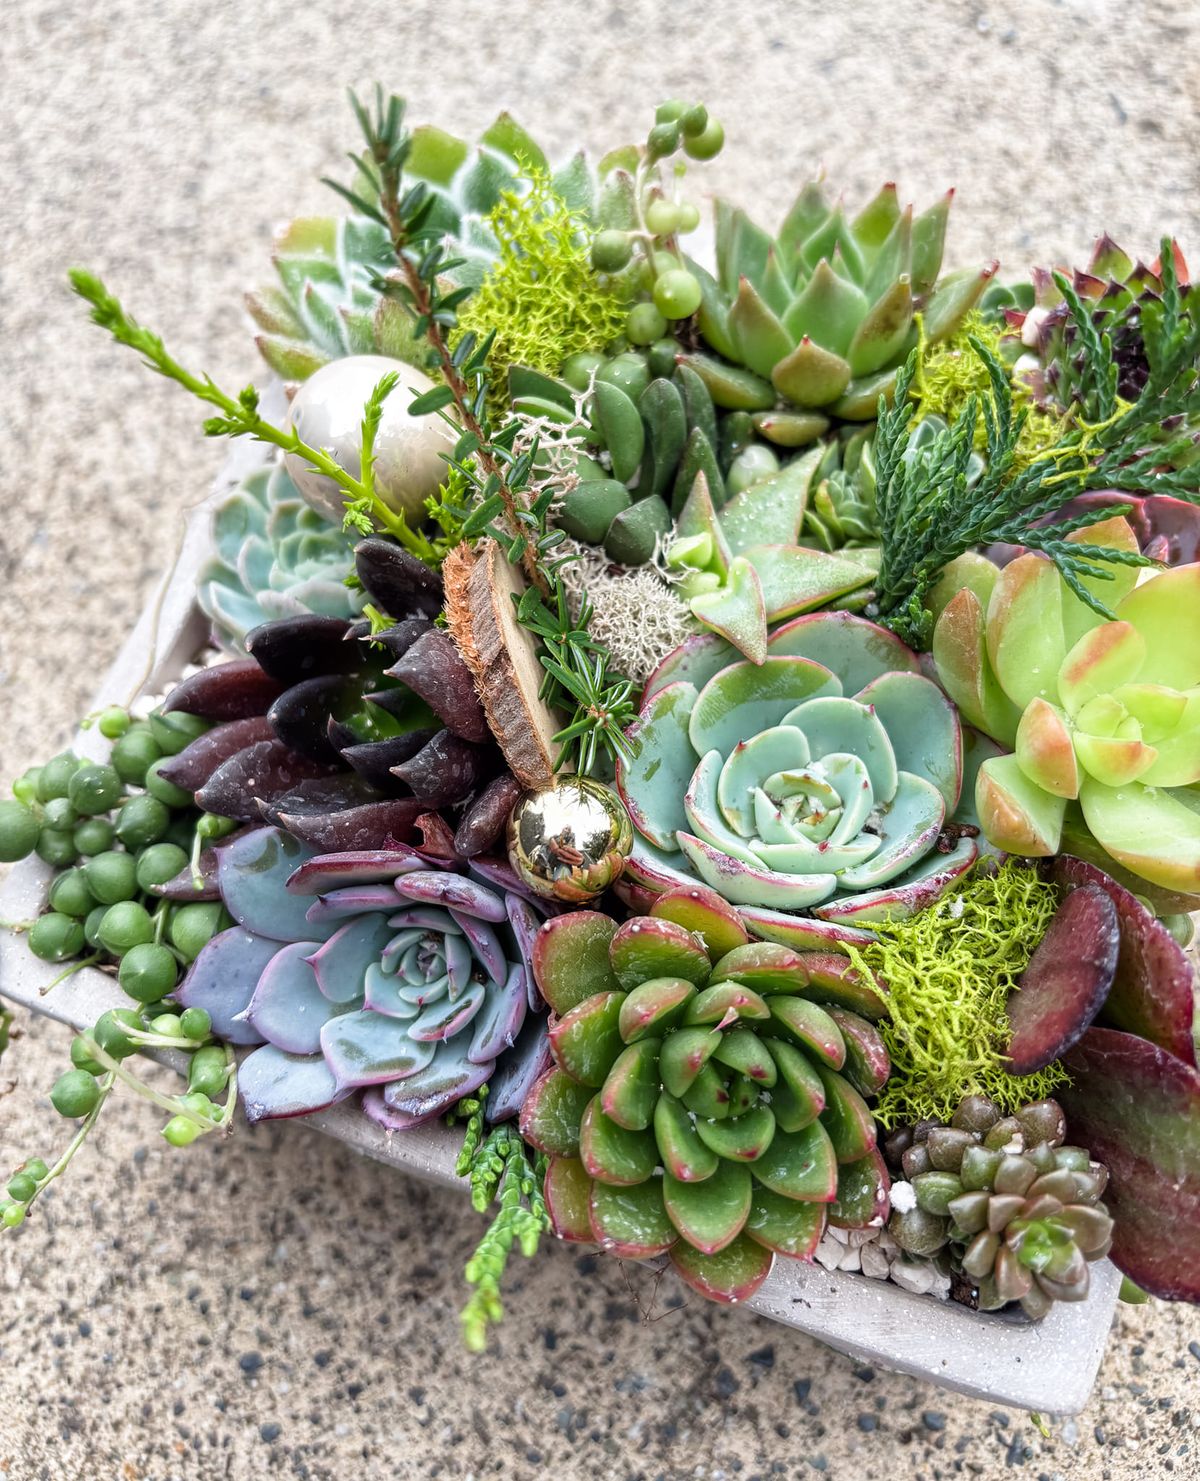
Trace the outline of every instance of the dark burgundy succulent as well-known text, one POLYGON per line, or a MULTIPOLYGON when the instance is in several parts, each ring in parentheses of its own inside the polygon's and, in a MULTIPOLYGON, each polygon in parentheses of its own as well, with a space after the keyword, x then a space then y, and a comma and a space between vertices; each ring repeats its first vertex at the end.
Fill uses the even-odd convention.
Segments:
POLYGON ((373 633, 370 623, 312 614, 280 618, 250 631, 245 641, 249 657, 204 669, 180 683, 163 707, 213 720, 215 727, 161 768, 165 777, 192 792, 205 810, 241 821, 269 821, 320 850, 377 848, 410 839, 417 817, 434 810, 457 809, 457 852, 465 857, 487 851, 499 837, 517 789, 490 735, 471 675, 448 634, 434 624, 443 598, 438 574, 390 542, 375 538, 362 541, 355 550, 356 572, 376 609, 395 620, 373 633))
MULTIPOLYGON (((1200 560, 1200 506, 1165 494, 1139 494, 1117 490, 1098 490, 1077 495, 1039 523, 1048 524, 1093 510, 1125 506, 1125 517, 1133 528, 1142 553, 1169 566, 1188 564, 1200 560)), ((986 554, 997 564, 1003 567, 1022 553, 1023 547, 1006 544, 988 546, 986 554)))

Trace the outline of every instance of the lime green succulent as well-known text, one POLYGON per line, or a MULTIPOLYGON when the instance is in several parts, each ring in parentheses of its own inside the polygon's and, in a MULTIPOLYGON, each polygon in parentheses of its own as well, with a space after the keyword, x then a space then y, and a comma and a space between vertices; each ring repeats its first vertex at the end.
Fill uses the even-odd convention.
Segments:
POLYGON ((793 407, 848 420, 872 420, 880 395, 891 396, 898 370, 918 341, 917 314, 921 316, 926 343, 935 343, 953 333, 984 291, 997 264, 939 276, 951 193, 914 219, 911 207, 901 209, 894 185, 886 185, 859 215, 848 221, 840 201, 831 208, 819 181, 804 187, 775 239, 740 210, 717 203, 717 277, 694 268, 704 289, 698 324, 708 345, 740 370, 713 364, 709 373, 724 380, 745 410, 765 410, 781 398, 793 407))
MULTIPOLYGON (((986 835, 993 844, 1011 853, 1041 857, 1059 852, 1065 827, 1078 826, 1075 812, 1105 854, 1151 886, 1188 895, 1200 895, 1200 596, 1200 563, 1181 565, 1140 579, 1137 567, 1108 564, 1086 583, 1112 608, 1116 621, 1107 621, 1071 591, 1050 561, 1029 552, 999 571, 978 559, 962 565, 948 579, 964 582, 942 610, 934 629, 933 654, 940 680, 965 720, 1011 750, 983 762, 976 783, 976 807, 986 835)), ((1136 554, 1137 538, 1125 519, 1112 518, 1069 537, 1136 554)))

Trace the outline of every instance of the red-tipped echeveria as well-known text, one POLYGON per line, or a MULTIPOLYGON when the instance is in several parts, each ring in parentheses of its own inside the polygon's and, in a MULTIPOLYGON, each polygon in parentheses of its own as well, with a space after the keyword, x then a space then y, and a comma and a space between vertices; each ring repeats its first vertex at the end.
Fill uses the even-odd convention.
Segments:
POLYGON ((881 1225, 888 1215, 888 1186, 871 1113, 854 1082, 870 1095, 887 1075, 887 1056, 876 1029, 811 976, 800 953, 749 939, 735 911, 710 890, 692 887, 663 895, 646 915, 620 925, 595 911, 564 914, 542 927, 532 952, 536 980, 553 1013, 549 1039, 555 1064, 535 1083, 520 1116, 523 1137, 551 1157, 546 1180, 547 1207, 562 1238, 597 1242, 611 1252, 637 1259, 667 1252, 685 1281, 706 1296, 727 1302, 746 1298, 767 1278, 775 1252, 809 1260, 829 1218, 850 1227, 881 1225))
POLYGON ((522 1036, 529 1010, 538 1006, 526 961, 543 914, 521 894, 490 883, 484 874, 454 857, 434 857, 406 847, 318 855, 282 830, 267 827, 241 834, 219 851, 218 876, 222 899, 237 923, 203 948, 178 993, 180 1003, 207 1009, 218 1033, 236 1043, 261 1045, 241 1064, 240 1084, 249 1120, 300 1115, 326 1107, 363 1088, 365 1114, 391 1129, 405 1129, 439 1115, 500 1071, 505 1082, 489 1103, 494 1116, 513 1113, 546 1058, 541 1023, 522 1036))
POLYGON ((638 755, 618 766, 618 782, 639 836, 628 869, 632 884, 656 891, 700 879, 741 909, 755 932, 796 945, 838 944, 856 925, 926 905, 975 859, 976 849, 968 837, 947 845, 943 826, 958 806, 963 770, 962 735, 954 706, 920 670, 916 656, 882 627, 841 611, 803 615, 775 631, 762 664, 737 660, 729 645, 711 636, 690 640, 666 659, 650 682, 633 734, 638 755))

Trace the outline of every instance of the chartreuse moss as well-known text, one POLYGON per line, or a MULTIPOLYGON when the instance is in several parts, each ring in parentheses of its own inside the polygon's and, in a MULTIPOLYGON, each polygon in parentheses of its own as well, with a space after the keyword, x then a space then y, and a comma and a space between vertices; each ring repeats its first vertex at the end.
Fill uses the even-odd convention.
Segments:
MULTIPOLYGON (((471 330, 482 340, 494 330, 495 338, 489 365, 501 371, 514 363, 556 374, 566 359, 575 353, 602 349, 623 333, 629 305, 593 268, 590 252, 591 233, 585 222, 554 192, 547 172, 531 165, 526 171, 527 191, 505 190, 488 218, 499 244, 499 253, 480 286, 459 312, 455 342, 471 330)), ((492 395, 502 404, 507 393, 503 382, 492 381, 492 395)))
POLYGON ((977 867, 962 887, 909 918, 876 926, 878 941, 860 949, 848 948, 856 965, 887 983, 890 1017, 878 1025, 892 1060, 892 1074, 873 1110, 877 1121, 886 1128, 928 1117, 948 1121, 963 1098, 972 1092, 986 1095, 1006 1111, 1050 1095, 1070 1078, 1057 1063, 1033 1075, 1015 1077, 1006 1071, 1003 1056, 1008 1037, 1005 1003, 1057 909, 1058 892, 1032 869, 1009 860, 992 873, 977 867))
MULTIPOLYGON (((945 341, 924 347, 914 385, 921 418, 934 414, 952 425, 974 394, 982 404, 991 388, 987 364, 969 342, 974 336, 1003 364, 1007 362, 1005 333, 975 308, 968 313, 959 329, 945 341)), ((1013 387, 1019 410, 1025 410, 1026 418, 1016 450, 1017 465, 1024 466, 1040 452, 1061 441, 1062 427, 1060 420, 1031 404, 1018 383, 1013 387)), ((976 428, 976 449, 982 451, 986 446, 986 425, 981 417, 976 428)))

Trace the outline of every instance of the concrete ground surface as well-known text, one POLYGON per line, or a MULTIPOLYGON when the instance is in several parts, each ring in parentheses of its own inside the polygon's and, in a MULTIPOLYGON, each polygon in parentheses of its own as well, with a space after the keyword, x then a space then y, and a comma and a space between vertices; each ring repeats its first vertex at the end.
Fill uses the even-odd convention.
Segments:
MULTIPOLYGON (((1151 256, 1162 231, 1177 231, 1200 258, 1200 12, 1194 3, 755 4, 537 3, 226 0, 9 0, 0 27, 0 336, 7 368, 0 397, 0 676, 4 697, 0 778, 64 746, 100 671, 171 556, 184 508, 203 494, 223 451, 199 436, 200 411, 90 327, 63 283, 68 265, 89 264, 188 362, 234 385, 258 372, 239 292, 264 274, 272 224, 332 204, 317 181, 355 140, 342 89, 378 78, 410 98, 412 116, 471 134, 505 104, 556 151, 640 138, 655 100, 671 94, 704 99, 727 126, 727 151, 697 178, 774 220, 818 161, 858 201, 892 177, 919 203, 957 186, 950 253, 957 264, 998 255, 1013 274, 1035 261, 1081 261, 1099 230, 1151 256)), ((1200 1315, 1185 1307, 1121 1308, 1092 1403, 1080 1418, 1039 1431, 1029 1419, 851 1362, 769 1322, 647 1288, 647 1276, 555 1246, 512 1270, 507 1319, 485 1357, 467 1357, 457 1341, 462 1267, 482 1227, 464 1198, 418 1186, 349 1155, 308 1128, 285 1126, 173 1152, 142 1105, 119 1100, 42 1213, 0 1246, 0 1474, 11 1481, 421 1477, 714 1478, 823 1475, 843 1479, 1200 1477, 1200 1315)), ((0 1170, 66 1141, 46 1094, 66 1060, 66 1031, 28 1019, 0 1068, 0 1170)))

